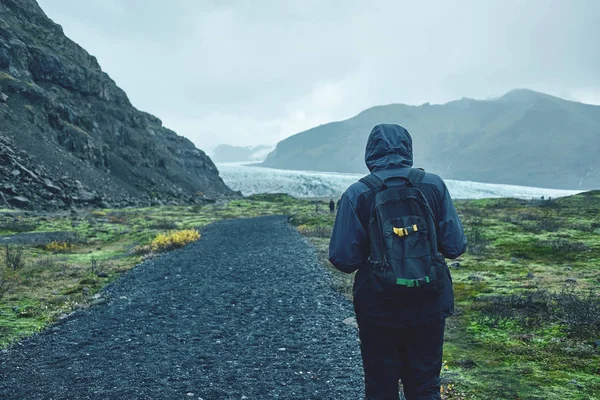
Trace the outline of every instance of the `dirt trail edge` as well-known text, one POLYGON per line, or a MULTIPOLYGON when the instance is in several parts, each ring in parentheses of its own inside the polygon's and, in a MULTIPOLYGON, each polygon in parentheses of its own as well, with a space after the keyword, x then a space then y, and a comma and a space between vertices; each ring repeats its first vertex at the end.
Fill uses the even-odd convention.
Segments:
POLYGON ((123 276, 106 290, 109 302, 81 312, 51 329, 29 339, 0 354, 0 399, 202 399, 206 400, 249 399, 359 399, 363 396, 361 363, 356 329, 341 322, 352 314, 351 304, 333 291, 328 273, 320 266, 310 245, 287 223, 285 217, 263 217, 215 223, 203 230, 201 240, 183 249, 144 263, 123 276))

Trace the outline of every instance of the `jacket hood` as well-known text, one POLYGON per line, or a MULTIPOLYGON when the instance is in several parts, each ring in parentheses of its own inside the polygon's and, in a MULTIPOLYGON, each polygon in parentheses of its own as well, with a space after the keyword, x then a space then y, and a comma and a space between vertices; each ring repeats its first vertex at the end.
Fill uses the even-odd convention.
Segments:
POLYGON ((365 156, 365 161, 368 168, 371 172, 397 167, 412 167, 413 161, 412 139, 408 131, 400 125, 392 124, 379 124, 372 129, 367 142, 365 156))

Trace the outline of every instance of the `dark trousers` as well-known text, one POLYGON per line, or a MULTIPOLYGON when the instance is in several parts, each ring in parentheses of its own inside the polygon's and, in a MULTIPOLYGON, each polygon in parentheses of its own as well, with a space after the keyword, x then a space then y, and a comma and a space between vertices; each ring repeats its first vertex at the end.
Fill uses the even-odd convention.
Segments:
POLYGON ((445 320, 441 319, 432 324, 408 328, 392 328, 379 326, 370 322, 357 318, 359 326, 359 332, 365 379, 366 400, 399 400, 399 381, 402 382, 404 393, 406 400, 441 400, 440 389, 440 370, 441 372, 445 320))

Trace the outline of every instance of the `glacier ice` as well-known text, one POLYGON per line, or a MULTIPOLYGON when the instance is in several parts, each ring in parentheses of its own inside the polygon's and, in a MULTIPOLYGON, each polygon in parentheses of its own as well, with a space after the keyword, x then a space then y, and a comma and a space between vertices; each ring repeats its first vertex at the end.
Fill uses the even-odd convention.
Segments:
MULTIPOLYGON (((258 167, 241 163, 221 163, 217 166, 224 181, 231 189, 241 191, 245 196, 260 193, 286 193, 295 197, 304 198, 338 198, 352 184, 362 177, 362 175, 330 172, 319 172, 284 170, 258 167)), ((530 187, 513 185, 483 183, 477 182, 453 180, 445 180, 452 197, 456 199, 472 199, 509 197, 527 199, 538 198, 542 196, 556 198, 578 193, 581 191, 530 187)))

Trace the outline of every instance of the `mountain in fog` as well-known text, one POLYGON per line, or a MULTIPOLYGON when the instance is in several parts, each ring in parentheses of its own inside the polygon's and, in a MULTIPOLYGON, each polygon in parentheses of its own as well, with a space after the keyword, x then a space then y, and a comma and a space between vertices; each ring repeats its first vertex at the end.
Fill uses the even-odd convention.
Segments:
POLYGON ((273 149, 273 146, 264 145, 254 146, 235 146, 223 144, 216 147, 213 151, 211 157, 214 162, 244 162, 248 161, 257 162, 263 161, 273 149))
POLYGON ((348 120, 330 123, 299 133, 280 142, 262 165, 282 169, 368 173, 364 161, 364 150, 371 128, 378 123, 396 123, 406 127, 413 137, 415 166, 451 179, 569 189, 590 189, 600 187, 600 106, 588 105, 524 89, 512 91, 499 98, 488 100, 476 100, 465 98, 440 105, 425 104, 420 106, 397 104, 373 107, 348 120))

